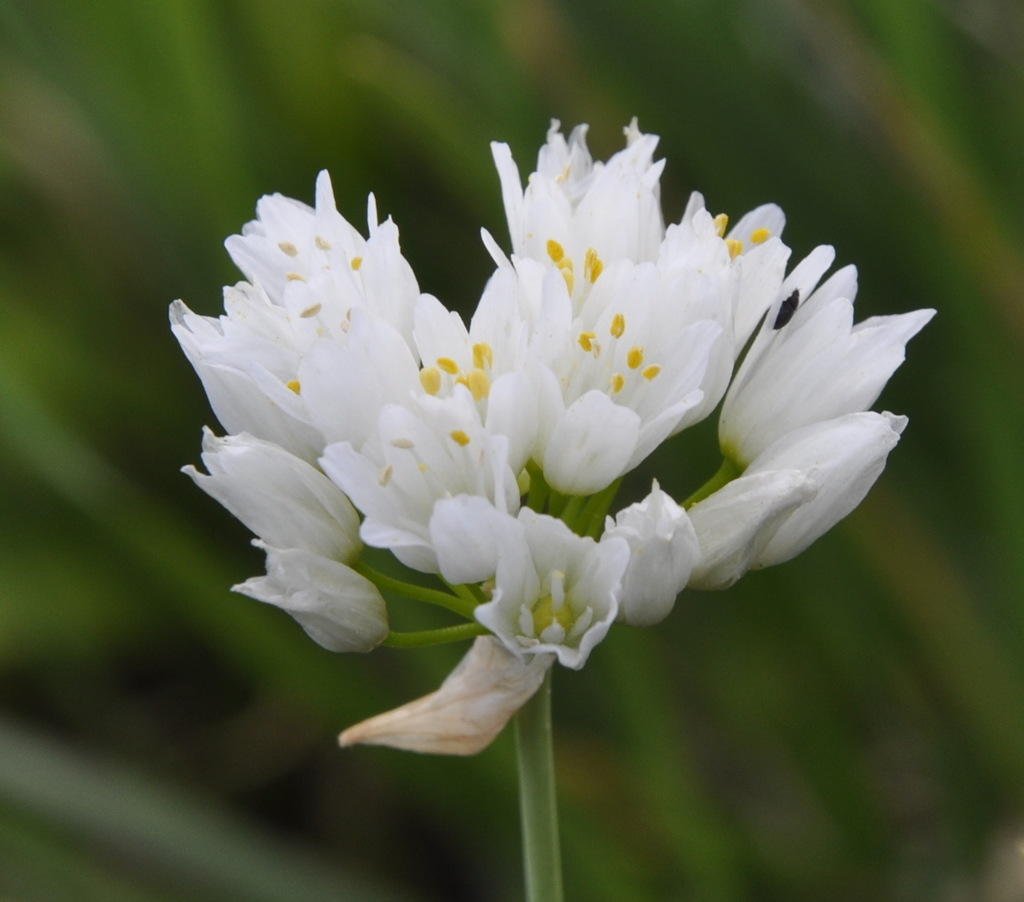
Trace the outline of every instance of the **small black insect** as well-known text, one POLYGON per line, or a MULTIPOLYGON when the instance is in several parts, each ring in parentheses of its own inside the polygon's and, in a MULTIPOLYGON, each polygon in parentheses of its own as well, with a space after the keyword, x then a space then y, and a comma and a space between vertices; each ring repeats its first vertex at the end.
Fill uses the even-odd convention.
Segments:
POLYGON ((797 309, 800 298, 800 294, 799 289, 795 289, 781 304, 777 316, 773 325, 773 330, 778 330, 785 326, 791 320, 797 309))

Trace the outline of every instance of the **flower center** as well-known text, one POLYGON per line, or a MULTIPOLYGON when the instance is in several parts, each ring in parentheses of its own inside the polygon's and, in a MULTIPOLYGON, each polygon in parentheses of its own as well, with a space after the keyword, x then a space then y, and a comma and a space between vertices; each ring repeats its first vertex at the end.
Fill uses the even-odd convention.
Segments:
POLYGON ((566 603, 564 585, 565 574, 560 571, 553 571, 546 581, 549 585, 547 594, 543 595, 534 606, 532 611, 533 631, 540 641, 555 642, 561 641, 572 627, 575 618, 570 608, 566 603))

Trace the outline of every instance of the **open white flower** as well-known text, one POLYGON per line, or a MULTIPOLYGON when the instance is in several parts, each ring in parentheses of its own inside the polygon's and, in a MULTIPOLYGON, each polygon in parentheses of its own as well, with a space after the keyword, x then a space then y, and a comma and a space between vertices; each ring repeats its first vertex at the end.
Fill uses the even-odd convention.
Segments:
MULTIPOLYGON (((277 194, 259 200, 258 218, 226 242, 230 254, 249 281, 224 289, 225 314, 217 318, 194 314, 179 300, 171 306, 172 330, 202 380, 217 418, 229 433, 246 432, 285 447, 309 461, 315 460, 327 442, 351 438, 359 417, 337 416, 337 406, 328 399, 337 394, 338 372, 331 370, 339 358, 356 370, 368 350, 400 372, 405 358, 410 384, 415 384, 417 365, 412 338, 413 315, 420 293, 411 270, 400 252, 397 229, 390 220, 379 224, 372 196, 368 206, 368 238, 364 239, 336 210, 327 172, 317 178, 316 209, 277 194), (354 316, 362 333, 350 340, 354 316)), ((376 384, 363 369, 362 375, 369 385, 376 384)))
POLYGON ((546 260, 552 239, 566 251, 568 263, 586 260, 588 253, 601 259, 654 260, 663 234, 659 181, 665 161, 652 161, 658 140, 657 136, 641 134, 635 121, 625 130, 628 146, 604 163, 594 162, 586 145, 587 125, 578 126, 565 141, 557 121, 553 122, 538 158, 537 170, 530 176, 525 191, 521 186, 519 173, 507 144, 494 142, 492 150, 501 181, 503 198, 514 252, 520 257, 546 260), (617 210, 618 218, 608 214, 617 210))
POLYGON ((420 571, 433 573, 439 570, 434 543, 427 529, 437 501, 458 494, 473 495, 496 505, 498 510, 515 512, 519 505, 519 489, 515 474, 508 465, 507 440, 503 435, 492 435, 484 428, 469 390, 460 385, 448 398, 421 396, 407 406, 387 405, 381 411, 374 439, 359 452, 348 441, 328 446, 321 460, 324 470, 365 515, 360 534, 368 545, 389 549, 404 564, 420 571))
POLYGON ((478 497, 462 496, 437 503, 429 528, 442 574, 451 583, 479 582, 493 577, 491 600, 475 608, 476 619, 494 633, 512 653, 524 658, 555 653, 562 665, 577 669, 583 666, 591 650, 603 639, 617 614, 621 582, 631 554, 626 540, 616 537, 599 542, 573 534, 560 520, 523 508, 517 518, 500 512, 478 497))

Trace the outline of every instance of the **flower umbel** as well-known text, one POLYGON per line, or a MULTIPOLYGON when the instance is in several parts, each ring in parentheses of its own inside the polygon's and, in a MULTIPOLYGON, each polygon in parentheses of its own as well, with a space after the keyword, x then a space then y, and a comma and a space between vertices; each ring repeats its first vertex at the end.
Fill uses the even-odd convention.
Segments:
POLYGON ((543 682, 553 662, 580 668, 616 622, 645 627, 666 618, 684 587, 725 588, 750 569, 781 563, 797 554, 855 508, 877 478, 908 423, 905 417, 869 410, 902 360, 906 344, 933 316, 931 309, 853 322, 856 270, 849 266, 824 279, 836 253, 824 245, 790 268, 779 207, 760 206, 732 224, 695 193, 678 219, 666 226, 661 211, 656 136, 642 133, 634 120, 625 130, 626 147, 603 163, 591 157, 582 125, 565 138, 554 122, 525 185, 507 145, 492 145, 511 239, 507 252, 485 231, 484 244, 496 266, 469 324, 419 287, 399 248, 397 228, 369 200, 366 237, 338 212, 326 172, 317 179, 315 207, 276 195, 260 200, 256 218, 226 244, 246 280, 224 290, 224 315, 203 317, 174 302, 171 328, 201 379, 226 436, 205 432, 202 457, 207 472, 185 471, 247 526, 267 555, 267 573, 244 581, 237 590, 288 611, 317 642, 334 651, 366 651, 381 643, 407 646, 478 637, 470 653, 437 692, 346 731, 342 739, 438 753, 471 754, 486 746, 543 682), (622 477, 719 408, 720 472, 685 501, 672 499, 654 479, 648 497, 614 508, 622 477), (436 628, 414 633, 395 632, 384 592, 444 608, 436 628), (391 570, 368 566, 365 545, 394 556, 391 570))

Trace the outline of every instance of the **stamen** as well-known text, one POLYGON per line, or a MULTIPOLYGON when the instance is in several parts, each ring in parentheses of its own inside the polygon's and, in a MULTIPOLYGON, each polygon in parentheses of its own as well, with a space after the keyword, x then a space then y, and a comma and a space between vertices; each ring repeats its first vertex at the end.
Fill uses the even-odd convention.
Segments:
POLYGON ((591 352, 593 349, 594 340, 596 337, 596 333, 589 331, 581 332, 578 338, 578 341, 582 349, 587 352, 591 352))
POLYGON ((760 244, 767 240, 770 236, 770 231, 766 228, 762 227, 755 230, 751 233, 750 239, 753 244, 760 244))
POLYGON ((547 252, 552 261, 557 264, 563 259, 565 254, 564 249, 560 243, 553 239, 549 239, 546 246, 547 252))
POLYGON ((625 330, 625 320, 624 316, 621 312, 615 314, 613 317, 610 328, 610 334, 616 339, 621 338, 625 330))
POLYGON ((485 369, 493 366, 493 351, 489 343, 482 342, 480 343, 475 343, 472 348, 474 367, 478 369, 485 369))
POLYGON ((296 395, 300 394, 301 388, 301 384, 299 380, 295 379, 287 382, 286 387, 293 391, 296 395))
POLYGON ((568 267, 560 266, 562 274, 567 286, 568 293, 571 295, 574 288, 574 274, 571 265, 568 267))
POLYGON ((293 272, 289 272, 285 275, 288 281, 299 281, 306 282, 305 278, 300 274, 293 272))
POLYGON ((354 271, 358 271, 360 269, 363 262, 363 257, 359 256, 351 258, 351 267, 354 271))
POLYGON ((729 252, 730 258, 734 259, 742 253, 744 247, 743 242, 735 239, 726 239, 725 241, 729 252))
POLYGON ((406 438, 398 438, 391 440, 390 444, 397 449, 408 450, 414 448, 414 443, 410 440, 406 438))
POLYGON ((278 246, 281 251, 287 255, 293 257, 298 255, 298 249, 293 243, 286 241, 278 242, 278 246))
POLYGON ((309 318, 314 316, 319 313, 322 308, 322 304, 317 303, 304 310, 299 314, 300 318, 309 318))
POLYGON ((720 213, 714 217, 714 224, 717 235, 722 239, 725 235, 729 219, 728 215, 724 213, 720 213))
POLYGON ((654 379, 660 372, 662 366, 654 364, 643 369, 641 373, 642 376, 649 381, 654 379))
POLYGON ((642 365, 644 358, 644 349, 640 346, 635 346, 627 353, 627 364, 630 369, 637 369, 642 365))
POLYGON ((332 246, 330 242, 326 239, 319 235, 315 237, 315 244, 317 248, 321 250, 326 251, 330 250, 332 246))
POLYGON ((610 380, 610 385, 612 393, 618 393, 624 388, 625 382, 625 378, 623 374, 619 373, 613 373, 610 380))
POLYGON ((391 464, 388 464, 379 471, 378 480, 379 485, 383 487, 387 485, 393 473, 393 468, 391 464))
POLYGON ((430 395, 437 395, 440 390, 442 382, 442 378, 441 371, 436 367, 427 367, 420 371, 419 378, 423 389, 430 395))
POLYGON ((451 375, 458 374, 459 368, 456 362, 450 358, 444 357, 439 357, 436 362, 438 367, 445 372, 451 375))
POLYGON ((450 437, 459 445, 464 447, 470 443, 470 438, 463 430, 454 430, 450 433, 450 437))
POLYGON ((469 388, 474 399, 478 401, 488 396, 491 383, 488 374, 482 369, 477 368, 469 372, 466 378, 465 383, 469 388))
POLYGON ((591 247, 587 250, 585 258, 584 274, 593 285, 596 281, 603 271, 603 263, 600 259, 595 249, 591 247))

